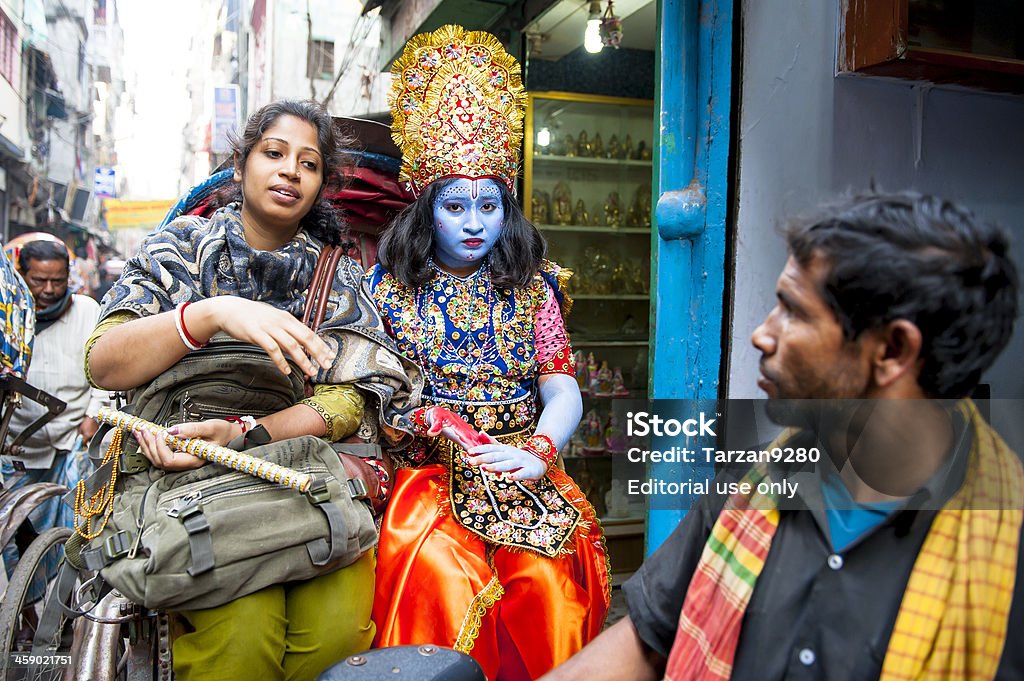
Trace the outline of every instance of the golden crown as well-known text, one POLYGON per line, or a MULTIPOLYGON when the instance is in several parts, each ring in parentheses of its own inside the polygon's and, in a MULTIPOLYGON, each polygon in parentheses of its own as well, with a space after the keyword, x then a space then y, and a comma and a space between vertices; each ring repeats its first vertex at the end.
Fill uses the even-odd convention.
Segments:
POLYGON ((416 195, 437 179, 454 176, 473 179, 489 177, 502 181, 514 192, 523 132, 523 120, 527 97, 522 83, 520 66, 493 35, 479 31, 467 31, 458 25, 446 25, 431 33, 420 34, 411 38, 391 69, 393 80, 388 102, 393 115, 392 136, 404 156, 399 179, 409 181, 416 195))

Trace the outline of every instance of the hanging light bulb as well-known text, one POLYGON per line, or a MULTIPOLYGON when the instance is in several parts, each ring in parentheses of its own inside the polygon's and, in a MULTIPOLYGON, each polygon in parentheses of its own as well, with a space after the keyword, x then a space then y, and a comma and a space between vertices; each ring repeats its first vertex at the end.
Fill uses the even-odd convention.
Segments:
POLYGON ((603 47, 600 31, 602 12, 600 0, 592 0, 589 4, 588 17, 587 24, 584 36, 584 47, 588 53, 599 53, 603 47))

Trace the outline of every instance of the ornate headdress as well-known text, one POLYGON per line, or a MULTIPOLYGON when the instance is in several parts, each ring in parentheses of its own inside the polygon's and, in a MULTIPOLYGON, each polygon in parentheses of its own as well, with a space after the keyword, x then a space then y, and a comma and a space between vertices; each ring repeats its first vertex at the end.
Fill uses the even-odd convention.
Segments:
POLYGON ((462 26, 446 25, 433 32, 415 36, 406 44, 402 56, 395 61, 391 70, 393 80, 389 100, 393 118, 392 136, 404 156, 399 178, 409 181, 416 195, 437 179, 455 176, 473 179, 491 177, 503 182, 514 192, 522 139, 526 94, 522 84, 520 66, 493 35, 479 31, 466 31, 462 26))

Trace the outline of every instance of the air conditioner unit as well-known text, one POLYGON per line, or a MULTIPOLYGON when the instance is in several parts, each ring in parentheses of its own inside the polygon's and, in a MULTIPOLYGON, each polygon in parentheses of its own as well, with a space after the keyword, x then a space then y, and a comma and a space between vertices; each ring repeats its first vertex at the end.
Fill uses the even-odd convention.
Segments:
POLYGON ((71 220, 79 223, 84 222, 93 196, 93 193, 88 189, 80 187, 76 187, 69 190, 64 208, 71 220))

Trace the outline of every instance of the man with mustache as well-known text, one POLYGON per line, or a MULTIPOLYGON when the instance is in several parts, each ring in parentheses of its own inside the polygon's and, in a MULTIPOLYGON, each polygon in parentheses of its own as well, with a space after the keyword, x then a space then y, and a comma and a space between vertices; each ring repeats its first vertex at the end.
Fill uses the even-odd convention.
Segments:
POLYGON ((768 447, 819 448, 820 462, 797 467, 769 463, 720 472, 720 479, 747 482, 749 493, 703 497, 666 542, 624 586, 630 614, 544 680, 656 679, 859 680, 935 679, 1008 680, 1024 676, 1024 608, 1024 563, 1021 559, 1024 483, 1021 461, 985 421, 968 396, 1008 342, 1017 312, 1018 280, 1005 235, 951 202, 911 193, 859 196, 787 231, 789 258, 777 282, 776 304, 751 339, 762 355, 758 384, 768 395, 769 415, 790 428, 768 447), (759 481, 799 481, 799 508, 758 490, 759 481))
MULTIPOLYGON (((66 246, 58 241, 40 240, 24 244, 18 255, 18 266, 35 301, 36 317, 34 352, 26 380, 32 385, 64 401, 68 407, 31 436, 13 456, 27 471, 16 483, 51 482, 73 486, 81 473, 68 457, 78 436, 86 445, 98 428, 98 422, 92 417, 102 405, 110 403, 105 392, 90 388, 84 372, 84 343, 95 326, 99 311, 97 302, 85 295, 73 294, 69 288, 70 260, 66 246)), ((72 526, 72 512, 55 497, 34 513, 32 518, 35 529, 40 532, 56 525, 72 526)), ((12 417, 11 432, 17 434, 44 412, 43 406, 24 399, 12 417)), ((5 477, 14 471, 5 463, 5 477)))

